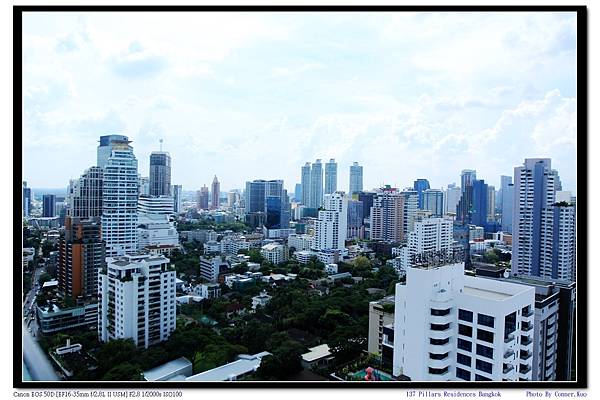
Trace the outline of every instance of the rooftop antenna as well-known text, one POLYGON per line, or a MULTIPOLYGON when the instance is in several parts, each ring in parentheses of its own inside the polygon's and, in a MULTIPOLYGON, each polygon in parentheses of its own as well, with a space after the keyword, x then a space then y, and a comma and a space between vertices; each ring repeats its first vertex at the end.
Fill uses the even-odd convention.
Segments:
POLYGON ((162 153, 162 147, 163 139, 161 139, 163 138, 159 139, 160 146, 160 150, 162 153))

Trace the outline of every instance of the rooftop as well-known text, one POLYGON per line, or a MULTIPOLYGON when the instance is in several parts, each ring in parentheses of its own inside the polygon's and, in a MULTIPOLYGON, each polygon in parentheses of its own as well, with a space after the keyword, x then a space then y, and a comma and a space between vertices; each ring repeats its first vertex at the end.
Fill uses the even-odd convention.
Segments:
POLYGON ((257 370, 260 365, 262 357, 271 354, 267 352, 263 352, 253 355, 239 355, 238 360, 189 377, 184 380, 189 381, 224 381, 233 380, 240 376, 257 370))
POLYGON ((321 345, 310 348, 308 353, 302 354, 303 361, 307 362, 311 362, 319 359, 325 357, 330 356, 331 354, 328 344, 321 344, 321 345))
POLYGON ((509 294, 490 290, 486 289, 464 286, 463 293, 474 296, 482 298, 500 301, 511 297, 513 295, 509 294))
MULTIPOLYGON (((146 381, 158 381, 172 373, 176 372, 188 367, 191 369, 192 364, 186 357, 181 357, 144 372, 144 377, 146 381)), ((184 375, 176 375, 179 377, 184 375)))

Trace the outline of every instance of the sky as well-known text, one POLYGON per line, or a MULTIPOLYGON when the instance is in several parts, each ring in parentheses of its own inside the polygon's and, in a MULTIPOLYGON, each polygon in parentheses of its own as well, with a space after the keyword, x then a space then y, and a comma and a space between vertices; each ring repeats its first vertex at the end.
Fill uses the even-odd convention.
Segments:
POLYGON ((500 175, 510 175, 525 158, 549 157, 560 175, 564 190, 576 191, 576 15, 572 13, 232 13, 26 13, 23 20, 23 177, 31 187, 62 188, 96 162, 96 149, 100 135, 115 133, 128 135, 139 163, 139 173, 147 177, 150 151, 159 150, 159 138, 172 158, 172 184, 182 184, 184 190, 197 190, 217 175, 223 190, 243 188, 248 179, 283 179, 288 190, 300 181, 300 168, 307 161, 336 159, 338 166, 338 190, 348 190, 349 166, 355 161, 363 165, 365 190, 387 184, 402 188, 411 185, 416 178, 428 178, 433 189, 460 182, 461 169, 476 169, 478 178, 499 188, 500 175))

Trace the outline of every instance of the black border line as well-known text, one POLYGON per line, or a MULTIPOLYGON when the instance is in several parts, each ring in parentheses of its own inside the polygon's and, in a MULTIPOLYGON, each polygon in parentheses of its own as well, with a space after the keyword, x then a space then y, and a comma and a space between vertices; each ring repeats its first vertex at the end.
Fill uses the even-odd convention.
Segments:
POLYGON ((549 388, 564 389, 588 389, 587 295, 588 237, 587 211, 588 159, 588 67, 588 15, 586 5, 547 6, 522 5, 514 6, 495 5, 485 6, 476 5, 410 6, 306 6, 240 5, 174 6, 152 5, 141 6, 127 5, 75 5, 19 5, 13 7, 13 109, 14 123, 13 138, 15 144, 13 150, 14 163, 13 196, 14 202, 13 319, 13 387, 23 389, 99 389, 178 389, 211 388, 243 389, 258 388, 338 388, 417 389, 426 388, 435 390, 518 389, 540 390, 549 388), (22 15, 26 12, 222 12, 226 11, 243 12, 455 12, 577 12, 577 146, 579 188, 577 228, 579 233, 577 261, 580 266, 577 271, 577 297, 576 362, 577 381, 465 382, 412 382, 367 382, 301 381, 270 382, 262 381, 214 382, 146 382, 64 381, 51 382, 22 380, 22 325, 21 321, 22 289, 22 225, 16 221, 22 221, 22 187, 22 15))

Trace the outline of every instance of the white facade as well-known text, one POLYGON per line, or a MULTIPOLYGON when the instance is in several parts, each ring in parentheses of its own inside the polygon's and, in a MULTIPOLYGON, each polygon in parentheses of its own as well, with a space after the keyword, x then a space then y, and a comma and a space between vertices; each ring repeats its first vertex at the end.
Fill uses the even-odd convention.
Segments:
POLYGON ((113 141, 111 145, 112 151, 103 170, 102 215, 101 219, 102 237, 106 244, 106 257, 129 254, 137 252, 137 235, 138 217, 137 213, 138 203, 138 185, 137 160, 133 154, 133 150, 128 141, 113 141))
POLYGON ((288 258, 288 253, 287 248, 285 245, 274 243, 270 243, 265 245, 261 248, 261 256, 271 263, 276 265, 285 262, 288 258))
POLYGON ((254 310, 258 307, 263 307, 268 303, 272 296, 269 295, 264 291, 259 294, 259 295, 252 297, 252 309, 254 310))
POLYGON ((212 282, 216 282, 218 278, 220 272, 229 268, 229 264, 225 261, 219 256, 210 258, 206 257, 200 257, 200 276, 212 282))
POLYGON ((535 289, 527 286, 476 277, 465 276, 463 262, 435 267, 408 268, 405 284, 396 284, 395 305, 393 373, 397 376, 403 374, 415 381, 487 380, 500 381, 532 380, 533 313, 535 301, 535 289))
POLYGON ((116 339, 132 338, 137 346, 146 347, 167 339, 175 328, 176 306, 176 271, 169 267, 169 259, 163 256, 149 255, 129 256, 111 257, 107 258, 107 270, 99 274, 99 304, 98 327, 100 339, 105 342, 116 339))
POLYGON ((395 264, 398 268, 398 272, 404 273, 406 269, 412 267, 411 261, 411 257, 417 254, 431 251, 450 250, 453 242, 453 223, 451 220, 442 218, 428 218, 414 223, 414 229, 408 236, 407 245, 392 252, 398 254, 395 264))
POLYGON ((146 214, 142 213, 138 215, 138 249, 141 250, 150 246, 179 246, 179 236, 177 230, 174 225, 174 222, 170 220, 168 215, 154 214, 146 214))
POLYGON ((461 188, 454 185, 448 185, 447 189, 444 192, 444 213, 447 214, 451 213, 456 214, 457 205, 460 200, 462 192, 461 193, 461 188))
POLYGON ((174 214, 174 198, 171 196, 162 195, 160 196, 152 196, 140 195, 138 201, 138 212, 141 213, 153 214, 170 215, 174 214))
POLYGON ((315 235, 313 245, 313 249, 318 250, 326 250, 333 249, 345 253, 345 243, 347 231, 348 198, 344 192, 336 192, 326 196, 324 206, 325 210, 319 211, 317 222, 316 220, 315 235))
POLYGON ((293 234, 288 237, 288 247, 290 248, 294 247, 295 251, 310 250, 312 247, 313 240, 313 236, 309 235, 299 235, 293 234))

